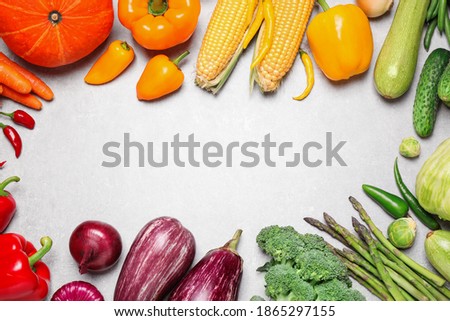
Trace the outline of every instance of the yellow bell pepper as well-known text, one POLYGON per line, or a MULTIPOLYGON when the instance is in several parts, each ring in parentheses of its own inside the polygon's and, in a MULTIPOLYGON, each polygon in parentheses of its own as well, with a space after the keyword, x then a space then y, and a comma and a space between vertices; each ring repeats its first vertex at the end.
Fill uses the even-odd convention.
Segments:
POLYGON ((350 4, 346 5, 338 5, 330 8, 324 0, 317 0, 324 11, 315 16, 310 23, 307 29, 307 37, 311 51, 316 63, 325 75, 331 80, 335 81, 348 79, 353 76, 363 73, 369 69, 373 53, 373 40, 371 28, 368 18, 358 6, 350 4))

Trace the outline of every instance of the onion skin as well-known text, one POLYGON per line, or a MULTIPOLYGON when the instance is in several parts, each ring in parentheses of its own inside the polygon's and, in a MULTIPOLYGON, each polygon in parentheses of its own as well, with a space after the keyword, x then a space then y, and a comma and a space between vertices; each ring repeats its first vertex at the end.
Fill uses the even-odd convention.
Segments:
POLYGON ((115 289, 114 298, 115 301, 151 301, 162 300, 180 280, 190 267, 195 256, 195 241, 192 233, 183 226, 179 221, 174 218, 168 217, 161 217, 148 222, 140 231, 133 242, 122 267, 115 289))
POLYGON ((391 9, 395 1, 391 0, 356 0, 356 4, 360 7, 369 18, 375 18, 383 15, 391 9))
POLYGON ((242 231, 238 230, 232 240, 220 248, 209 251, 189 272, 176 287, 168 299, 171 301, 236 301, 238 297, 238 292, 243 269, 243 260, 236 251, 235 247, 242 231))
POLYGON ((110 268, 117 263, 122 251, 122 241, 119 232, 112 226, 106 223, 99 221, 85 221, 76 227, 72 233, 69 242, 69 247, 71 255, 79 265, 79 271, 81 275, 87 272, 102 272, 110 268))
POLYGON ((57 290, 51 297, 51 301, 104 301, 104 297, 97 288, 93 285, 87 282, 83 281, 74 281, 64 285, 57 290))

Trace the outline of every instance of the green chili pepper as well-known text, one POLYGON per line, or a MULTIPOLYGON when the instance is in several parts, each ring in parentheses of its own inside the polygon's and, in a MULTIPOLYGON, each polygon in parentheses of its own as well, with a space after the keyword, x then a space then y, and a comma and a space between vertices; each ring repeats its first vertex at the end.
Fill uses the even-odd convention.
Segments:
POLYGON ((380 188, 365 184, 361 187, 367 195, 373 200, 387 213, 393 217, 397 219, 403 217, 408 213, 409 207, 407 203, 400 197, 383 190, 380 188))
POLYGON ((444 31, 445 23, 445 15, 447 15, 447 0, 441 0, 439 1, 438 18, 438 29, 441 33, 444 31))
POLYGON ((440 226, 436 219, 421 206, 417 199, 410 191, 404 183, 400 174, 398 167, 398 162, 396 157, 394 168, 394 174, 396 183, 398 187, 403 198, 405 199, 412 211, 421 222, 425 225, 432 230, 436 230, 440 229, 440 226))
POLYGON ((434 34, 435 30, 437 26, 437 18, 435 18, 429 23, 424 39, 424 46, 427 52, 429 50, 431 43, 432 38, 434 34))

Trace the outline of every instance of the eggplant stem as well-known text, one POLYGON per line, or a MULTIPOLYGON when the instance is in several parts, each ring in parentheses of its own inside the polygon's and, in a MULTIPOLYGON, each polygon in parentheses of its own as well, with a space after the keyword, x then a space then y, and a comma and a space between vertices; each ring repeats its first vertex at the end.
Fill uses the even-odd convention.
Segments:
POLYGON ((242 231, 241 229, 238 229, 233 236, 232 239, 227 242, 224 246, 224 248, 226 248, 234 252, 238 251, 237 250, 237 247, 242 231))

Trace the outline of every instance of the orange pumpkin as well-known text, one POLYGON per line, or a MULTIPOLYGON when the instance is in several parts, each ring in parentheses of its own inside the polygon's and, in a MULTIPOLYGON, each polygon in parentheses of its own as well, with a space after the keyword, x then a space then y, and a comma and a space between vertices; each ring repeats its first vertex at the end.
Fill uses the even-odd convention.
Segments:
POLYGON ((0 0, 0 36, 13 53, 33 64, 46 67, 56 67, 69 64, 78 61, 92 52, 109 36, 113 25, 114 15, 112 0, 0 0))

